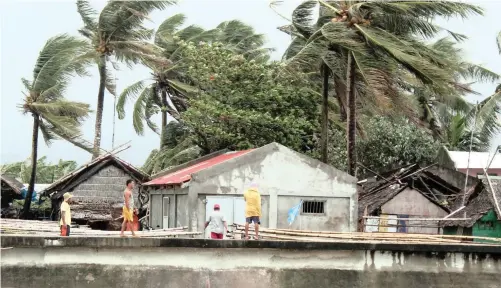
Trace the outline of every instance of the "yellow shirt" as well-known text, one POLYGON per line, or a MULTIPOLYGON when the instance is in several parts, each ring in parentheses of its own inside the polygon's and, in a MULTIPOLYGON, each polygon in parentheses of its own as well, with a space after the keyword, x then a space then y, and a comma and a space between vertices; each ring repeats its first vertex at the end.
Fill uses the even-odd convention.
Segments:
POLYGON ((246 218, 250 217, 257 216, 261 217, 261 198, 259 193, 256 189, 252 188, 247 190, 244 194, 244 198, 246 202, 245 215, 246 218))
MULTIPOLYGON (((65 219, 66 225, 70 225, 71 223, 71 210, 70 206, 67 202, 63 201, 63 202, 61 205, 61 210, 60 208, 61 214, 61 216, 62 217, 63 213, 64 211, 65 213, 65 219)), ((63 224, 62 218, 61 218, 60 222, 60 225, 64 225, 63 224)))

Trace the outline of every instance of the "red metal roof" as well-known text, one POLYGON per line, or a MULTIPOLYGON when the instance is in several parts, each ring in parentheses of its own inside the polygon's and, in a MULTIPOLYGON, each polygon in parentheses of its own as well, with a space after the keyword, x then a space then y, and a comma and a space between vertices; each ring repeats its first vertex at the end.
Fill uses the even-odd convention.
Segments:
POLYGON ((190 180, 191 180, 191 175, 195 173, 211 167, 242 155, 247 153, 253 150, 254 149, 249 150, 239 151, 233 152, 229 152, 209 159, 185 168, 163 176, 154 179, 142 185, 150 186, 148 185, 164 185, 181 184, 190 180))

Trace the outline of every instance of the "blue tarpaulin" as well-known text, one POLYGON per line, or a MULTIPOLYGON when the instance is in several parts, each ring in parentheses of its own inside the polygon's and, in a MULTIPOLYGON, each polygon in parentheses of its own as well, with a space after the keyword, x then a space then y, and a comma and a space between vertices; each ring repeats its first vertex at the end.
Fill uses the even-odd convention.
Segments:
POLYGON ((288 221, 289 225, 292 225, 300 209, 303 202, 301 199, 300 203, 290 209, 289 208, 288 215, 288 221))
MULTIPOLYGON (((21 195, 23 199, 25 199, 28 191, 28 189, 29 188, 25 187, 21 190, 21 195)), ((35 201, 37 198, 37 193, 38 192, 34 191, 33 190, 32 201, 35 201)))

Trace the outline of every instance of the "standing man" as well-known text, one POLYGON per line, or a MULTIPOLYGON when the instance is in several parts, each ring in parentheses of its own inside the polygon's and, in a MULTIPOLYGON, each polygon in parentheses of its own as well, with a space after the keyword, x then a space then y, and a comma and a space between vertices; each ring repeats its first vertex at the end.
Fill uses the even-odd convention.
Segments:
POLYGON ((245 239, 247 240, 249 239, 248 232, 250 223, 254 221, 255 233, 255 240, 259 239, 259 228, 261 213, 261 197, 256 184, 252 184, 248 190, 244 194, 244 199, 246 203, 245 214, 246 219, 245 228, 245 239))
POLYGON ((63 194, 63 201, 61 205, 60 210, 61 215, 60 224, 61 236, 70 236, 71 214, 71 209, 69 204, 71 200, 72 196, 70 193, 67 192, 63 194))
POLYGON ((124 238, 124 232, 126 228, 129 229, 134 237, 136 236, 134 232, 133 225, 134 202, 133 196, 134 182, 131 178, 126 181, 126 189, 125 189, 123 197, 124 197, 123 216, 124 220, 122 224, 120 236, 124 238))
POLYGON ((210 215, 208 220, 205 224, 205 230, 210 223, 211 226, 211 239, 223 239, 225 230, 226 231, 228 231, 227 224, 223 214, 221 213, 219 204, 215 204, 213 209, 214 209, 213 213, 210 215))

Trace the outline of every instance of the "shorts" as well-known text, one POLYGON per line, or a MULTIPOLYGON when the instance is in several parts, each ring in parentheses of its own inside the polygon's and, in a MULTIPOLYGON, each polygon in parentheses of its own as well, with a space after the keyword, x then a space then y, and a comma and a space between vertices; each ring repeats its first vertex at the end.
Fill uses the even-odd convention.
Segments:
POLYGON ((125 221, 128 222, 133 222, 133 210, 128 208, 124 206, 123 207, 123 216, 125 221))
POLYGON ((223 239, 223 235, 224 237, 223 233, 217 233, 211 232, 211 239, 223 239))
POLYGON ((252 217, 247 217, 246 219, 246 223, 250 223, 249 224, 253 222, 255 223, 253 224, 260 224, 260 221, 259 216, 250 216, 252 217))
POLYGON ((60 226, 61 236, 70 236, 70 225, 66 225, 66 229, 63 229, 63 225, 60 226))

